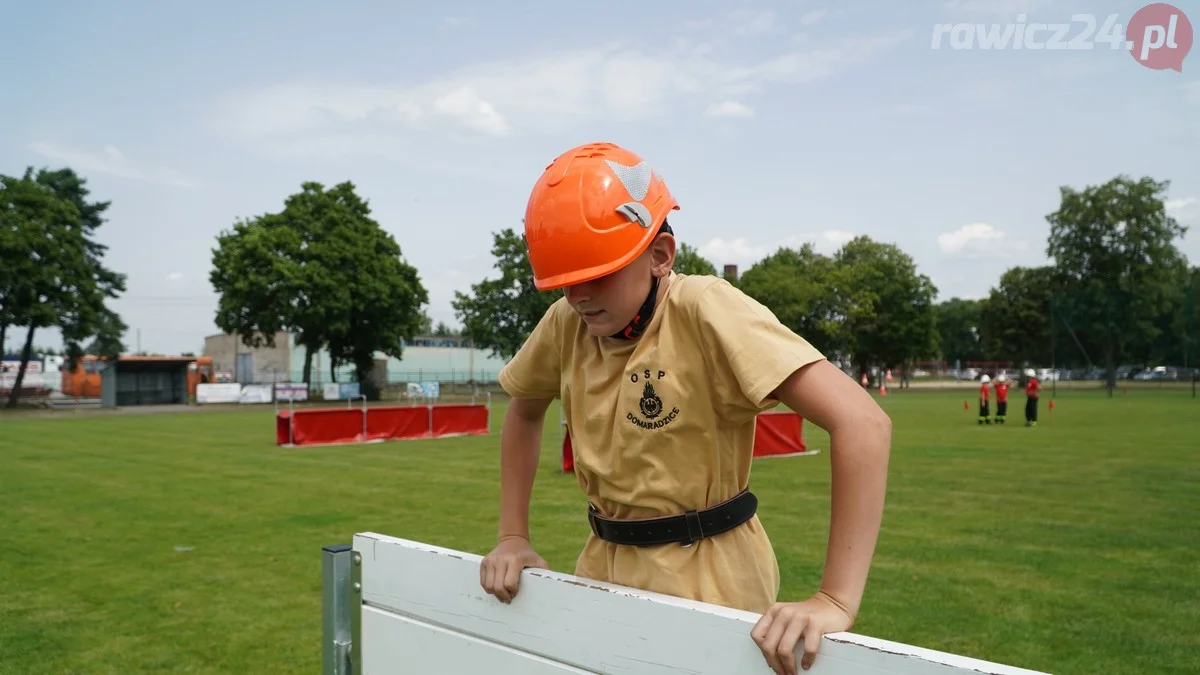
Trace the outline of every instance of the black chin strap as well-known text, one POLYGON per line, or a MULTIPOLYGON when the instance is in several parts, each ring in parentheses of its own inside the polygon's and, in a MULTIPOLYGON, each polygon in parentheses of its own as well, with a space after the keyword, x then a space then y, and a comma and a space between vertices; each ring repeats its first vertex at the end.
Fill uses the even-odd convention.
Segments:
MULTIPOLYGON (((631 340, 636 339, 643 334, 655 311, 660 279, 652 274, 650 288, 646 298, 633 319, 625 328, 611 336, 613 338, 631 340)), ((660 229, 658 234, 673 232, 669 224, 665 222, 660 229)))
POLYGON ((659 284, 659 278, 652 275, 650 290, 644 302, 631 322, 621 331, 612 335, 613 338, 632 340, 641 336, 652 317, 655 309, 659 284))

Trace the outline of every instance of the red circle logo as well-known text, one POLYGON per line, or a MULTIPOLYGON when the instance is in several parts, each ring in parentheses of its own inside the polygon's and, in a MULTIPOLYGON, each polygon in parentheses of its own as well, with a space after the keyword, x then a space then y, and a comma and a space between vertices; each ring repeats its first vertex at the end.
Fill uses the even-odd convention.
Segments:
POLYGON ((1130 53, 1137 62, 1150 69, 1159 70, 1169 69, 1182 73, 1182 63, 1193 43, 1193 29, 1186 15, 1178 8, 1166 3, 1154 3, 1142 7, 1130 19, 1126 29, 1126 38, 1130 53))

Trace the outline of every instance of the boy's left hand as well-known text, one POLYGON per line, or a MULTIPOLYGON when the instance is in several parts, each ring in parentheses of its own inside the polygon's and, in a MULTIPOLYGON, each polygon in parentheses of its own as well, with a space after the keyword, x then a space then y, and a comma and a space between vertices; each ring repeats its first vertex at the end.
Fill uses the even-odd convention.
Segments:
POLYGON ((768 663, 777 675, 797 675, 795 650, 802 637, 804 642, 802 668, 806 670, 810 668, 816 656, 821 639, 824 634, 849 630, 853 623, 853 618, 837 602, 823 593, 819 592, 811 598, 802 602, 776 603, 765 612, 751 631, 751 635, 760 648, 768 663))

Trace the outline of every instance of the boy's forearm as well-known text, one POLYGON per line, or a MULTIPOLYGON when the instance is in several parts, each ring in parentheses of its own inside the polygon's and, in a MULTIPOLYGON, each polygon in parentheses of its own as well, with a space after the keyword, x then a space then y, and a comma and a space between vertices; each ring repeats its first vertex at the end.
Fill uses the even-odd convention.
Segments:
POLYGON ((885 416, 880 416, 876 423, 864 424, 838 431, 831 435, 832 493, 830 530, 826 561, 821 589, 844 606, 852 618, 858 614, 881 524, 886 492, 888 458, 890 451, 891 424, 885 416))
POLYGON ((529 508, 531 493, 539 460, 543 421, 544 417, 519 414, 514 406, 509 408, 501 438, 501 491, 498 539, 515 536, 529 539, 529 508))

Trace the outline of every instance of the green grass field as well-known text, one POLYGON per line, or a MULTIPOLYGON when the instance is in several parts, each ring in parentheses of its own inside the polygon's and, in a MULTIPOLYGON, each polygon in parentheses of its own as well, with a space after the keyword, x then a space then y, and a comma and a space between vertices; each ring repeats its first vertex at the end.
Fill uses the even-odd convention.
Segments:
MULTIPOLYGON (((313 449, 276 448, 271 410, 154 415, 108 414, 30 418, 0 415, 0 673, 19 675, 129 673, 313 673, 320 667, 320 546, 348 542, 357 531, 374 531, 483 554, 494 540, 498 482, 498 436, 313 449)), ((854 632, 1055 673, 1195 673, 1200 665, 1200 400, 1182 391, 1138 391, 1114 399, 1081 391, 1062 395, 1035 430, 1021 426, 1022 394, 1014 395, 1009 426, 978 427, 960 392, 896 393, 881 400, 895 421, 894 449, 887 514, 862 614, 854 632)), ((826 434, 809 427, 808 444, 824 451, 815 457, 759 460, 751 481, 781 561, 784 599, 805 599, 818 584, 828 521, 829 448, 826 434)), ((557 411, 551 412, 531 519, 535 545, 556 570, 570 572, 587 529, 578 484, 558 471, 557 411)), ((498 432, 504 411, 502 402, 492 404, 492 429, 498 432)))

